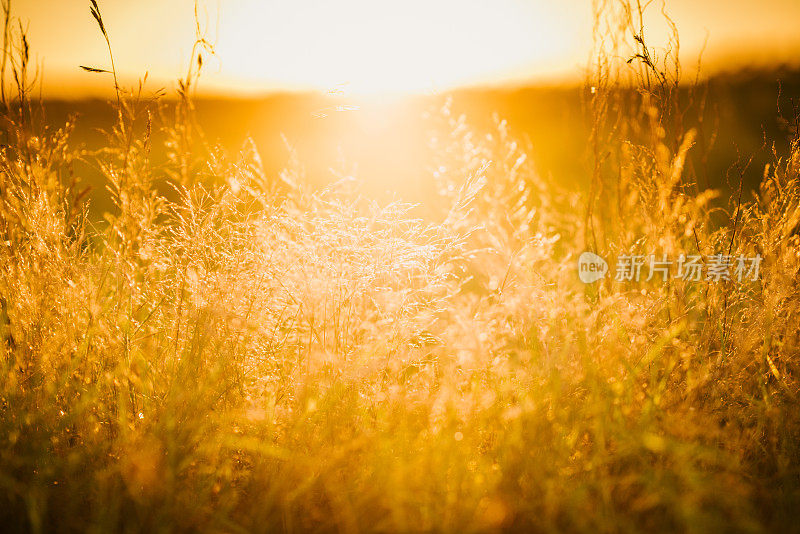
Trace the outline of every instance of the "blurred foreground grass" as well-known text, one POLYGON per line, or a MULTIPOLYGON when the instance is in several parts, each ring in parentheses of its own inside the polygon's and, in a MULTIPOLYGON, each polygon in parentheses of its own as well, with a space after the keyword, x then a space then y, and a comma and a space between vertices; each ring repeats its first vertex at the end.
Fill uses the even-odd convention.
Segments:
MULTIPOLYGON (((401 203, 377 204, 359 193, 358 181, 346 178, 324 189, 310 187, 298 160, 279 175, 265 172, 254 149, 231 155, 207 142, 192 118, 191 69, 172 117, 155 122, 160 104, 132 93, 121 95, 117 121, 102 150, 88 153, 70 142, 71 123, 56 130, 39 122, 24 81, 4 104, 4 145, 0 153, 0 335, 0 521, 6 531, 414 532, 567 531, 784 531, 795 529, 800 500, 799 328, 800 145, 796 124, 787 151, 765 168, 759 192, 715 201, 726 208, 713 217, 714 193, 699 188, 689 157, 704 146, 697 102, 677 99, 677 71, 647 63, 643 38, 633 42, 642 60, 621 68, 602 55, 587 83, 591 186, 565 191, 556 177, 544 179, 502 121, 491 132, 473 130, 464 118, 444 109, 429 142, 442 160, 430 177, 438 194, 425 206, 431 217, 420 221, 401 203), (587 287, 577 279, 576 258, 586 248, 610 258, 627 253, 762 255, 764 260, 756 282, 602 281, 587 287), (102 224, 87 218, 90 199, 73 169, 77 161, 101 171, 115 205, 102 224), (154 123, 162 127, 167 162, 151 162, 154 123), (615 78, 626 67, 637 73, 635 90, 615 78)), ((13 69, 22 78, 27 57, 19 57, 13 69)))

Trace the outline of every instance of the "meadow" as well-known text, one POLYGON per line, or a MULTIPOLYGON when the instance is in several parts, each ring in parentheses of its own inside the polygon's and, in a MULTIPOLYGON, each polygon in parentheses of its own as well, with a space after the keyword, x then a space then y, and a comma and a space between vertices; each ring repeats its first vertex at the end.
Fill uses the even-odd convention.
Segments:
MULTIPOLYGON (((529 139, 516 135, 502 118, 473 122, 452 105, 431 112, 424 144, 437 159, 428 166, 423 205, 373 196, 358 175, 313 176, 296 153, 280 172, 268 168, 253 142, 238 151, 220 146, 198 121, 194 95, 204 52, 202 42, 171 100, 142 87, 118 88, 99 149, 73 140, 77 119, 46 120, 31 80, 29 46, 22 33, 10 31, 3 63, 0 186, 0 531, 19 532, 782 532, 797 530, 800 505, 800 130, 792 109, 779 110, 764 164, 741 157, 722 164, 730 172, 709 182, 708 163, 716 139, 733 135, 708 120, 703 81, 684 75, 671 47, 656 55, 637 20, 636 4, 624 3, 597 18, 604 34, 619 37, 600 43, 579 93, 583 125, 564 166, 541 174, 529 139), (707 268, 715 254, 763 258, 756 278, 616 280, 614 272, 590 285, 578 279, 578 256, 588 249, 611 261, 627 254, 699 255, 707 268), (578 177, 559 176, 562 167, 578 177)), ((758 124, 746 136, 763 137, 758 124)), ((98 28, 107 35, 96 3, 98 28)))

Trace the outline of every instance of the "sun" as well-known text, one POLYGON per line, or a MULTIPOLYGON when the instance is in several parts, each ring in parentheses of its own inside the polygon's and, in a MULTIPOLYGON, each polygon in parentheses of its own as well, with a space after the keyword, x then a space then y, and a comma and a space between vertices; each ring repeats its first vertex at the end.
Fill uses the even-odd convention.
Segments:
POLYGON ((575 37, 560 30, 559 13, 550 9, 545 2, 511 0, 488 2, 476 0, 454 0, 389 2, 369 0, 269 2, 253 0, 240 0, 222 5, 217 51, 224 75, 246 87, 275 83, 300 89, 328 90, 345 86, 353 94, 400 93, 436 91, 466 84, 477 84, 526 77, 540 70, 551 69, 569 60, 575 37))

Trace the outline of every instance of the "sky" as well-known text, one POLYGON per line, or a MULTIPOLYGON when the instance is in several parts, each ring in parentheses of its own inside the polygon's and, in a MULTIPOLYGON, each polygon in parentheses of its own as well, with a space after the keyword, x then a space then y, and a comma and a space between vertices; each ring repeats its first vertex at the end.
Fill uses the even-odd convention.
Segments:
MULTIPOLYGON (((576 80, 586 66, 591 50, 592 0, 199 0, 199 17, 204 36, 215 44, 215 56, 206 56, 201 86, 206 92, 236 95, 289 90, 315 90, 363 93, 438 91, 465 85, 495 85, 576 80)), ((680 29, 683 61, 693 65, 705 43, 704 62, 711 69, 733 69, 749 64, 766 65, 797 61, 800 55, 800 0, 666 0, 666 7, 680 29)), ((111 40, 122 85, 131 85, 147 71, 152 84, 174 89, 176 79, 186 71, 195 35, 194 0, 98 0, 111 40)), ((26 27, 34 58, 41 67, 44 94, 55 96, 90 96, 110 90, 107 77, 81 71, 79 65, 109 68, 107 50, 89 10, 89 0, 12 0, 12 9, 26 27)), ((655 28, 654 45, 664 36, 655 28)))

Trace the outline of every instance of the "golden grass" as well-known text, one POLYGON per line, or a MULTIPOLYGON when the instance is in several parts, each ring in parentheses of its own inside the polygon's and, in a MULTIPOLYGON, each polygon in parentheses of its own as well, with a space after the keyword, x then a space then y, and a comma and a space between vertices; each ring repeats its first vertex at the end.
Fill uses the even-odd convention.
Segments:
POLYGON ((711 193, 698 190, 688 160, 700 128, 692 107, 677 120, 670 79, 640 47, 643 73, 638 91, 619 86, 610 63, 600 63, 586 100, 593 124, 590 191, 565 191, 541 177, 502 123, 490 134, 471 131, 464 119, 444 111, 436 144, 442 160, 429 222, 415 219, 403 204, 377 205, 358 195, 357 184, 341 182, 321 191, 308 190, 298 166, 277 178, 263 174, 256 153, 230 155, 208 150, 192 121, 187 80, 183 110, 166 126, 171 157, 166 167, 149 161, 152 122, 158 103, 122 93, 117 124, 102 152, 88 155, 70 144, 70 124, 56 131, 37 122, 18 55, 12 62, 18 97, 4 101, 5 140, 0 153, 0 292, 2 303, 0 358, 0 520, 7 531, 411 532, 574 531, 788 531, 800 504, 799 328, 800 138, 766 170, 758 196, 731 199, 722 225, 711 221, 711 193), (577 278, 575 259, 587 247, 607 256, 629 252, 762 254, 764 261, 758 283, 604 282, 585 287, 577 278), (102 226, 86 220, 88 199, 72 178, 73 161, 81 158, 103 170, 117 206, 102 226), (167 180, 179 191, 170 201, 155 186, 167 180))

